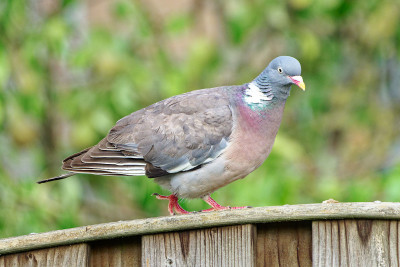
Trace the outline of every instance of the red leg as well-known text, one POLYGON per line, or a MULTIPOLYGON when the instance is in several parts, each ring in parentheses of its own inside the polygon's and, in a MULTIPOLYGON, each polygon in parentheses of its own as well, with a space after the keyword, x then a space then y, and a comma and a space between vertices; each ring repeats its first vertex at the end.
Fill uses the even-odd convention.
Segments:
POLYGON ((249 206, 236 207, 222 206, 215 201, 215 200, 210 197, 212 196, 207 196, 203 198, 204 201, 209 204, 212 208, 204 210, 201 211, 205 212, 217 210, 235 209, 239 209, 250 208, 249 206))
POLYGON ((172 194, 168 196, 159 195, 158 193, 153 193, 156 197, 158 199, 168 200, 169 202, 168 206, 168 210, 171 215, 175 215, 174 210, 179 214, 188 214, 191 213, 185 210, 180 206, 178 202, 178 198, 176 195, 172 194))

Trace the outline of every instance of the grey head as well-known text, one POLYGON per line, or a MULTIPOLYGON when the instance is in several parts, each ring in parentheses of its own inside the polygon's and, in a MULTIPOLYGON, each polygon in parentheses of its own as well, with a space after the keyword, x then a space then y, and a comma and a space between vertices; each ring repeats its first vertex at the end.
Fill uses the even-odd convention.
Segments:
POLYGON ((249 85, 250 87, 257 88, 265 95, 271 100, 273 99, 280 99, 285 100, 289 95, 290 91, 290 87, 294 84, 298 86, 303 90, 305 90, 305 85, 301 76, 301 66, 298 60, 292 57, 288 56, 279 56, 271 61, 261 74, 254 79, 249 85))

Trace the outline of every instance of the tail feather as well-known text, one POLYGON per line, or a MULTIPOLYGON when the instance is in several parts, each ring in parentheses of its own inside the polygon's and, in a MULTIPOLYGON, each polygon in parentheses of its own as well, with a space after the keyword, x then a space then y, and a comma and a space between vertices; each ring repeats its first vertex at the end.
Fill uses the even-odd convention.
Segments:
POLYGON ((63 160, 63 164, 62 169, 68 171, 69 173, 37 182, 39 184, 62 179, 69 177, 77 173, 85 173, 99 175, 122 176, 141 176, 146 174, 146 169, 147 162, 145 162, 142 156, 136 153, 127 152, 115 147, 114 145, 108 142, 106 138, 104 139, 94 146, 83 150, 70 156, 63 160))
POLYGON ((38 181, 37 183, 40 184, 53 181, 59 180, 67 178, 76 174, 77 173, 71 172, 64 174, 59 176, 46 179, 38 181))

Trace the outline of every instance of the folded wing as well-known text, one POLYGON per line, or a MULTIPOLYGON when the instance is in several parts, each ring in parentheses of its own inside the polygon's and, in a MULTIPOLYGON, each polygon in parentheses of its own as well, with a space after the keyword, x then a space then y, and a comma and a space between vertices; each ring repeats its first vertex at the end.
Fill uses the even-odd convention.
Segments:
POLYGON ((105 175, 146 175, 150 177, 158 177, 173 173, 192 170, 217 158, 227 147, 233 126, 231 109, 223 88, 215 88, 194 91, 167 99, 131 114, 119 120, 106 137, 95 146, 84 150, 65 159, 63 169, 74 172, 78 172, 105 175))

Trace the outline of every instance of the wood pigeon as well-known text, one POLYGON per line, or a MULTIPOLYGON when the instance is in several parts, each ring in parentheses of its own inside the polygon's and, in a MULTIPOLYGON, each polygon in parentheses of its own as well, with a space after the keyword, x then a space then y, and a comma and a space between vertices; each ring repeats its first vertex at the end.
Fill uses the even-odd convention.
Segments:
POLYGON ((169 200, 168 210, 172 214, 177 213, 184 214, 188 212, 179 205, 178 198, 203 198, 212 208, 208 210, 236 209, 246 207, 225 207, 218 204, 209 196, 212 192, 238 179, 243 178, 260 166, 269 155, 282 119, 285 103, 293 83, 305 91, 305 85, 301 76, 301 65, 294 57, 281 56, 272 60, 259 76, 249 83, 233 86, 226 86, 197 90, 171 97, 132 113, 118 121, 105 138, 96 145, 66 158, 63 162, 62 168, 70 173, 37 182, 42 183, 66 178, 79 173, 87 173, 99 175, 126 176, 146 176, 173 193, 169 197, 155 194, 157 198, 169 200))

